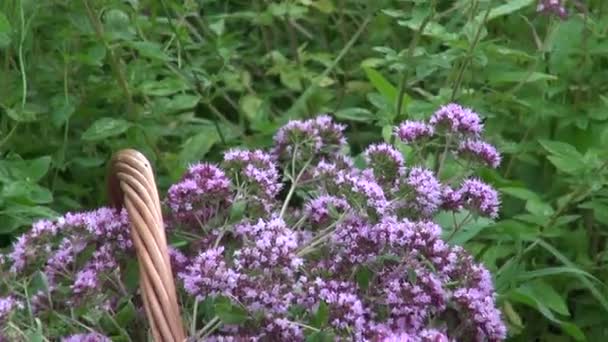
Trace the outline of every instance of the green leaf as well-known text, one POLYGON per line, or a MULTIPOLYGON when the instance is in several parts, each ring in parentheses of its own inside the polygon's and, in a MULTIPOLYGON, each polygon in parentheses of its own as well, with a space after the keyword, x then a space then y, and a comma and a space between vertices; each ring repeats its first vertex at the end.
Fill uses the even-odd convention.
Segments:
POLYGON ((240 324, 244 322, 248 319, 248 314, 243 308, 239 306, 233 305, 229 299, 225 297, 217 297, 214 302, 214 307, 215 313, 220 319, 223 323, 228 324, 240 324))
POLYGON ((197 161, 202 160, 209 151, 213 145, 219 141, 219 137, 214 127, 204 127, 201 132, 190 137, 182 144, 179 156, 180 161, 185 165, 197 161))
POLYGON ((311 319, 311 326, 321 329, 327 325, 329 318, 329 308, 327 304, 323 301, 320 301, 317 309, 311 319))
MULTIPOLYGON (((537 1, 534 0, 510 0, 503 4, 498 6, 492 9, 488 15, 488 21, 498 17, 507 15, 515 12, 521 9, 531 5, 537 1)), ((482 20, 485 14, 483 10, 481 14, 477 15, 476 20, 482 20)))
POLYGON ((53 198, 52 193, 47 189, 36 184, 25 181, 17 181, 7 184, 3 189, 2 196, 6 198, 10 198, 24 204, 43 204, 52 202, 53 198))
POLYGON ((306 338, 306 342, 333 342, 335 338, 333 332, 329 331, 319 331, 311 334, 306 338))
POLYGON ((159 81, 147 81, 139 85, 139 90, 144 94, 150 96, 169 96, 190 89, 190 87, 184 80, 176 78, 166 78, 159 81))
POLYGON ((567 157, 578 158, 582 159, 583 155, 573 146, 567 143, 559 141, 539 140, 540 144, 550 153, 558 156, 567 157))
POLYGON ((163 52, 162 48, 159 43, 148 41, 141 41, 137 42, 130 42, 130 46, 138 52, 141 56, 146 57, 152 59, 163 61, 168 61, 169 57, 163 52))
POLYGON ((125 286, 129 291, 133 291, 137 289, 139 285, 139 267, 138 263, 136 259, 131 259, 127 261, 127 263, 124 272, 121 270, 122 280, 125 286))
POLYGON ((500 192, 522 200, 540 200, 539 196, 537 194, 530 190, 526 188, 507 187, 503 187, 499 189, 500 192))
POLYGON ((51 156, 44 156, 35 159, 27 160, 0 160, 0 182, 7 182, 15 180, 24 180, 32 182, 37 182, 47 174, 51 163, 51 156))
POLYGON ((115 320, 120 327, 128 327, 129 324, 134 321, 137 315, 137 312, 132 302, 131 301, 127 301, 119 310, 116 314, 115 320))
POLYGON ((119 135, 127 131, 131 127, 131 123, 125 120, 106 117, 96 120, 82 135, 82 139, 88 141, 98 141, 102 140, 119 135))
POLYGON ((26 104, 27 105, 23 109, 19 108, 17 109, 5 108, 7 116, 18 122, 28 123, 30 122, 34 122, 39 118, 36 116, 40 113, 35 109, 37 108, 32 108, 26 104))
POLYGON ((548 156, 547 159, 559 170, 566 173, 574 175, 585 169, 585 165, 579 160, 572 158, 557 156, 548 156))
POLYGON ((239 200, 231 204, 229 218, 230 216, 230 222, 234 222, 235 223, 241 220, 245 215, 245 211, 247 206, 247 202, 243 200, 239 200))
MULTIPOLYGON (((454 224, 454 220, 451 212, 441 211, 435 218, 439 225, 444 228, 443 234, 444 238, 451 237, 449 241, 450 244, 461 245, 469 241, 479 234, 484 229, 492 225, 493 221, 484 217, 479 217, 475 219, 467 219, 468 223, 460 227, 458 231, 452 235, 452 232, 454 224)), ((462 211, 455 214, 456 223, 459 223, 469 216, 468 211, 462 211)))
POLYGON ((251 122, 255 122, 260 120, 263 114, 261 111, 263 100, 258 97, 254 95, 246 94, 240 101, 240 107, 250 121, 251 122))
POLYGON ((374 121, 375 116, 368 109, 362 108, 354 107, 356 108, 348 108, 339 110, 335 113, 335 117, 345 120, 355 121, 362 122, 370 123, 374 121))
POLYGON ((526 210, 535 215, 547 217, 551 216, 554 212, 553 208, 548 204, 539 200, 535 199, 532 199, 527 201, 526 206, 525 205, 526 210))
MULTIPOLYGON (((599 302, 606 312, 608 312, 608 300, 587 277, 582 276, 578 276, 578 278, 583 284, 591 293, 595 298, 599 302)), ((539 245, 544 248, 552 254, 561 262, 568 267, 577 268, 576 265, 554 247, 548 243, 541 239, 536 239, 539 245)))
POLYGON ((366 291, 369 287, 371 280, 373 276, 373 271, 369 268, 363 265, 357 267, 357 270, 355 274, 355 279, 357 283, 357 284, 362 290, 366 291))
POLYGON ((538 278, 548 276, 563 275, 564 274, 576 276, 584 276, 589 278, 594 279, 599 282, 599 280, 589 273, 583 270, 574 267, 562 266, 556 267, 549 267, 525 272, 518 275, 518 279, 522 280, 526 280, 538 278))
POLYGON ((4 13, 0 11, 0 49, 3 49, 9 47, 11 43, 12 29, 11 25, 8 19, 4 13))
POLYGON ((394 86, 379 73, 375 70, 370 68, 364 67, 364 70, 368 78, 377 91, 381 93, 389 102, 389 103, 394 104, 396 100, 398 95, 398 91, 395 86, 394 86))
POLYGON ((564 331, 565 332, 572 337, 577 341, 585 341, 587 340, 584 333, 583 332, 578 326, 573 323, 567 322, 562 322, 561 321, 560 326, 564 331))

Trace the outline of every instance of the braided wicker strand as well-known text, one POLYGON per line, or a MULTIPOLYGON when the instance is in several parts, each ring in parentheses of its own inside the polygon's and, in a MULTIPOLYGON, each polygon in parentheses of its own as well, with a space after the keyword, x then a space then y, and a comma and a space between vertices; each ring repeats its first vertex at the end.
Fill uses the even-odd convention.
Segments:
POLYGON ((138 151, 126 149, 118 152, 112 159, 108 182, 108 190, 112 204, 118 208, 125 207, 128 213, 131 224, 131 233, 139 262, 141 290, 146 314, 150 323, 155 342, 182 342, 186 338, 182 323, 168 251, 158 192, 156 186, 152 169, 148 160, 138 151))

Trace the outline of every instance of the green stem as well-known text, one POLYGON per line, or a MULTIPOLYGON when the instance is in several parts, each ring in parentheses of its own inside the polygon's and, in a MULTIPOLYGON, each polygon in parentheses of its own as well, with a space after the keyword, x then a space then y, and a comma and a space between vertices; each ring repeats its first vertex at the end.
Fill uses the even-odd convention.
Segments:
MULTIPOLYGON (((290 201, 294 193, 300 179, 301 178, 311 162, 312 162, 312 158, 306 162, 301 170, 295 179, 294 179, 283 205, 280 214, 279 218, 283 218, 286 211, 288 207, 290 201)), ((294 157, 295 159, 295 155, 294 153, 294 157)))
POLYGON ((125 96, 127 103, 127 110, 128 114, 131 119, 136 119, 137 115, 133 101, 131 92, 129 88, 127 80, 121 67, 121 62, 110 45, 105 39, 104 34, 103 26, 99 19, 94 12, 89 3, 88 0, 82 0, 86 10, 89 20, 95 31, 97 37, 104 46, 108 53, 109 63, 118 84, 125 96))
POLYGON ((484 27, 493 6, 488 5, 488 7, 480 24, 477 30, 473 41, 470 45, 464 60, 463 61, 458 73, 455 84, 452 91, 451 97, 451 101, 455 100, 462 83, 465 71, 468 67, 468 65, 471 61, 473 56, 473 52, 479 41, 484 27))
MULTIPOLYGON (((408 50, 407 60, 411 61, 413 57, 415 49, 426 27, 431 21, 435 14, 436 0, 431 1, 431 13, 426 17, 424 19, 414 36, 410 43, 408 50)), ((410 72, 411 68, 406 67, 402 72, 401 80, 399 86, 396 111, 396 118, 400 117, 403 104, 403 99, 408 78, 410 77, 410 72)))
POLYGON ((22 92, 21 111, 23 112, 26 103, 27 97, 27 91, 28 87, 27 82, 27 78, 25 68, 25 64, 23 56, 23 47, 25 39, 25 19, 23 5, 23 0, 19 1, 20 7, 20 24, 21 26, 20 39, 18 51, 18 56, 22 81, 22 92))

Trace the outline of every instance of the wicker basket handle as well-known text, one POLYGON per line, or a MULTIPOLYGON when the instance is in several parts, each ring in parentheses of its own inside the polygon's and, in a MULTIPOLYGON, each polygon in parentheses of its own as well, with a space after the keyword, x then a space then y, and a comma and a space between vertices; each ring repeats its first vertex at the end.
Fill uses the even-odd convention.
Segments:
POLYGON ((108 188, 109 196, 113 206, 120 208, 124 206, 127 210, 131 225, 131 234, 138 258, 140 273, 140 283, 145 312, 150 323, 155 342, 183 342, 186 338, 181 318, 173 276, 170 263, 159 197, 151 165, 144 155, 137 151, 128 149, 120 151, 113 156, 111 163, 108 180, 108 188))

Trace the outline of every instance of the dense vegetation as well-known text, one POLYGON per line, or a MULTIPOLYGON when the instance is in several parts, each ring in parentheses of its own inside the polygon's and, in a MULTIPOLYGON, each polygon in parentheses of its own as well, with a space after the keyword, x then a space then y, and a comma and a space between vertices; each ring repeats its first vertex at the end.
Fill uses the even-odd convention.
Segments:
MULTIPOLYGON (((607 171, 608 111, 606 56, 608 52, 608 7, 603 0, 566 1, 568 15, 545 8, 537 12, 537 3, 550 4, 548 0, 367 1, 347 0, 222 1, 12 0, 0 2, 0 245, 7 246, 36 219, 55 216, 68 211, 97 208, 107 203, 104 180, 110 154, 124 147, 137 148, 153 161, 163 193, 196 161, 220 162, 226 149, 239 146, 254 148, 272 147, 275 131, 291 119, 303 119, 327 112, 349 127, 345 132, 356 162, 370 142, 395 142, 409 164, 411 151, 394 140, 393 127, 406 120, 425 120, 441 106, 453 101, 474 109, 484 118, 486 137, 504 153, 499 169, 481 168, 477 174, 502 194, 502 209, 496 219, 478 218, 463 227, 452 241, 461 245, 492 272, 500 309, 512 340, 604 340, 608 335, 608 255, 607 251, 608 203, 607 171)), ((435 221, 451 227, 451 216, 439 214, 435 221)), ((447 159, 445 172, 459 168, 456 160, 447 159)), ((430 158, 425 161, 430 167, 439 162, 430 158)))

